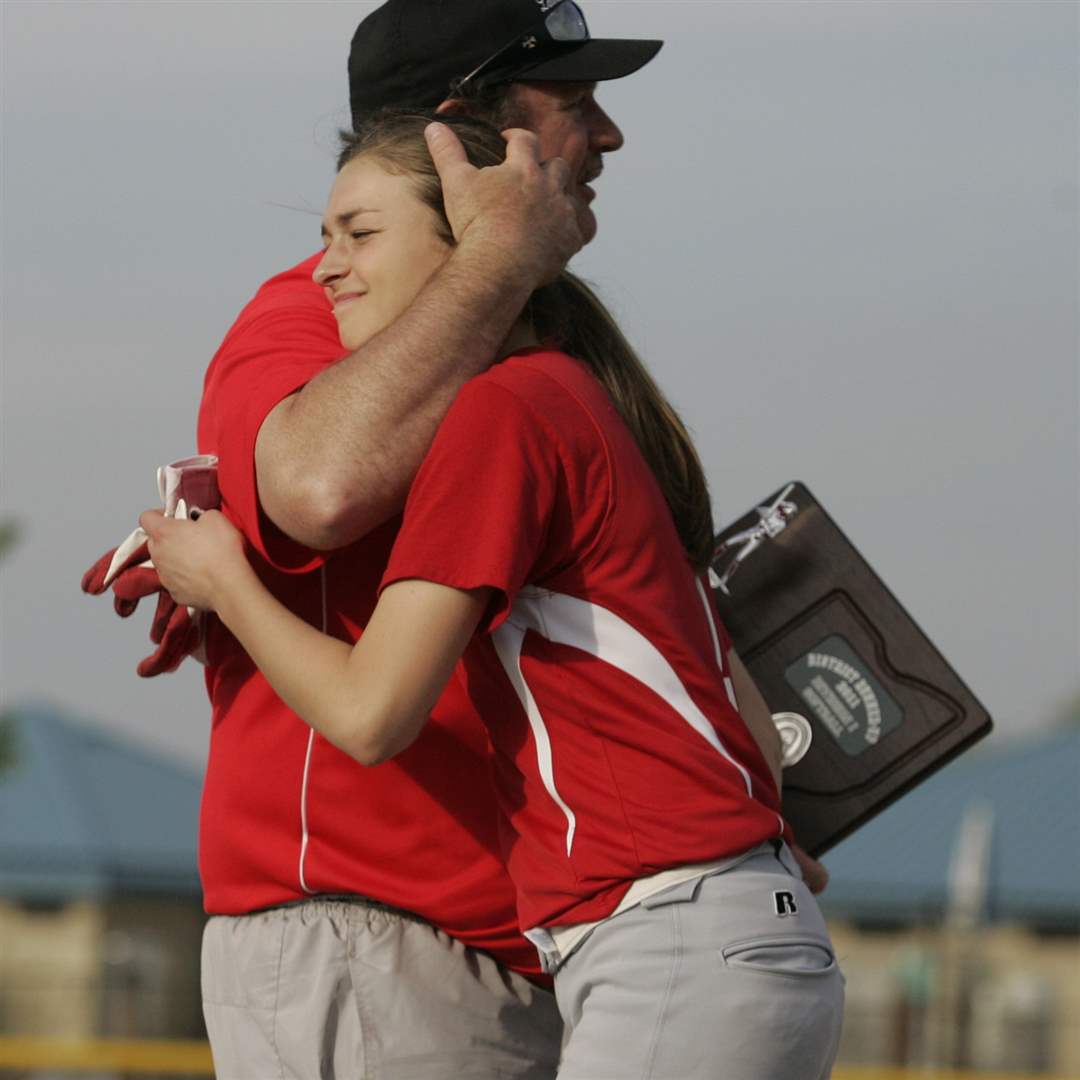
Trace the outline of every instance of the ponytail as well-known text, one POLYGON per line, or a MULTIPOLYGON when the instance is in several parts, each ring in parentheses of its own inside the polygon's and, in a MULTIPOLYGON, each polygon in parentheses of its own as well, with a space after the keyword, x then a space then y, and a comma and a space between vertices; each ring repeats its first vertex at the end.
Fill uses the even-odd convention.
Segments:
POLYGON ((603 304, 585 282, 566 270, 556 282, 534 291, 527 311, 537 336, 581 360, 604 386, 660 485, 692 568, 703 573, 712 562, 714 547, 713 524, 706 478, 687 429, 603 304))

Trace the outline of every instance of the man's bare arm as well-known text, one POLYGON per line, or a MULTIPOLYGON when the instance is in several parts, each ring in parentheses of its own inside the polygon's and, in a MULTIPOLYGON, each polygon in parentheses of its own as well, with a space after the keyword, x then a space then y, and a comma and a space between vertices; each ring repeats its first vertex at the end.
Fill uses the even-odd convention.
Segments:
POLYGON ((535 136, 521 130, 508 133, 507 161, 501 166, 478 170, 469 165, 459 142, 446 127, 435 125, 428 142, 443 182, 447 213, 458 244, 447 263, 433 276, 407 312, 356 352, 324 371, 272 410, 262 425, 256 443, 255 460, 260 506, 288 536, 310 547, 328 551, 362 537, 402 507, 409 484, 460 385, 489 366, 534 288, 553 279, 582 244, 575 203, 566 192, 567 168, 559 158, 539 164, 535 136))

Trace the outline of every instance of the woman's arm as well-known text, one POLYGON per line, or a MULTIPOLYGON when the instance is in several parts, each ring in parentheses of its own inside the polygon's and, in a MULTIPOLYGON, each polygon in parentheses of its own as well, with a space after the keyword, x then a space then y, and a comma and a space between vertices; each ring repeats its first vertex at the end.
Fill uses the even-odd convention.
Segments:
MULTIPOLYGON (((766 760, 778 791, 782 793, 782 742, 774 723, 769 708, 752 677, 734 651, 730 650, 727 655, 740 713, 766 760)), ((828 884, 829 874, 825 866, 809 855, 793 842, 790 847, 799 865, 806 883, 813 894, 821 893, 828 884)))
POLYGON ((418 580, 398 581, 384 590, 361 639, 353 646, 321 633, 288 610, 262 585, 244 554, 242 537, 221 513, 207 512, 196 522, 167 519, 154 510, 139 518, 150 539, 150 553, 165 586, 178 602, 216 612, 288 706, 335 745, 365 765, 374 765, 403 750, 419 733, 471 637, 490 598, 489 589, 465 591, 418 580))
POLYGON ((726 654, 740 714, 755 740, 768 766, 778 793, 782 790, 782 743, 769 709, 752 677, 733 649, 726 654))

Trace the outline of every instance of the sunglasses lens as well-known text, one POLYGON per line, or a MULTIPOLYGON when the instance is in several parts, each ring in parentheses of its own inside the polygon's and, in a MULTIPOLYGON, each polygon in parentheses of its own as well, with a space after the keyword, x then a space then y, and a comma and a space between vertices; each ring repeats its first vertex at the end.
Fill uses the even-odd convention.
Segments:
POLYGON ((566 0, 549 13, 545 21, 545 28, 554 41, 575 42, 588 40, 589 36, 583 13, 573 0, 566 0))

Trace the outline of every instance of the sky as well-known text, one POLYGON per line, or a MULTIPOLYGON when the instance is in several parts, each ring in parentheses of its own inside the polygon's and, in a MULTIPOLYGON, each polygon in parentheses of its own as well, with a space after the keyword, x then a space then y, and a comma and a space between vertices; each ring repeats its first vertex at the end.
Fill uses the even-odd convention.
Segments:
MULTIPOLYGON (((1078 397, 1078 10, 1069 2, 586 0, 593 36, 665 38, 659 57, 635 76, 602 86, 597 96, 628 136, 597 185, 600 235, 572 264, 597 286, 693 430, 712 488, 717 524, 727 524, 791 478, 807 484, 997 720, 998 739, 1043 731, 1080 692, 1080 409, 1078 397)), ((354 26, 374 5, 350 0, 169 2, 6 0, 0 6, 2 61, 0 512, 19 521, 21 540, 0 568, 0 656, 3 703, 50 702, 196 765, 205 759, 209 711, 198 666, 150 681, 136 678, 150 612, 122 621, 77 588, 84 569, 133 529, 139 510, 156 502, 156 465, 192 453, 202 374, 225 331, 260 282, 314 251, 339 128, 347 122, 345 60, 354 26)))

